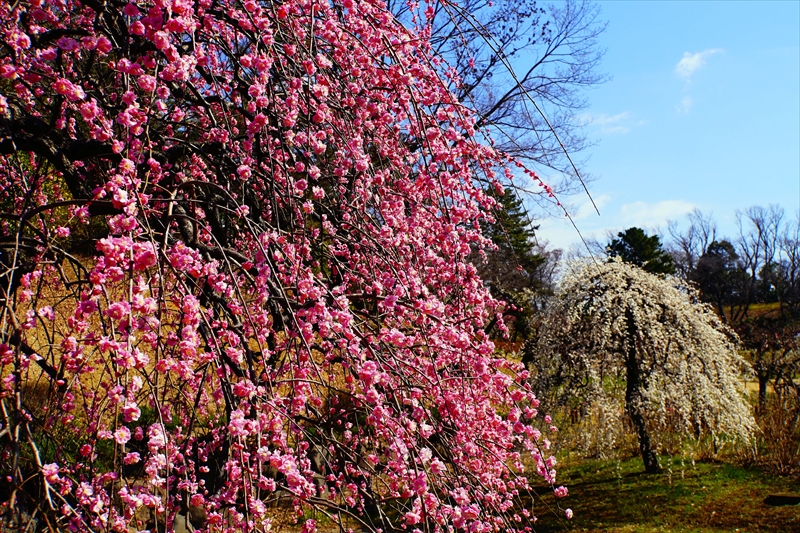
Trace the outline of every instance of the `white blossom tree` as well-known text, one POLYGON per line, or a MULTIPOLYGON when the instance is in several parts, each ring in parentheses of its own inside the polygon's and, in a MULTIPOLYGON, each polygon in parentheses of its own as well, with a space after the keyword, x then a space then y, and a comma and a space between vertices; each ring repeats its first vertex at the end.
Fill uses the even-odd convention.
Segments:
POLYGON ((750 408, 738 384, 739 377, 746 369, 746 362, 738 355, 736 334, 724 325, 708 305, 699 302, 694 291, 673 277, 659 277, 627 263, 613 261, 604 264, 586 263, 575 265, 566 275, 549 309, 537 341, 527 347, 536 383, 547 384, 556 397, 581 396, 592 402, 615 402, 621 397, 610 392, 616 384, 624 384, 625 411, 635 427, 646 473, 656 473, 660 467, 651 436, 655 428, 669 426, 695 434, 708 433, 748 440, 755 427, 750 408))

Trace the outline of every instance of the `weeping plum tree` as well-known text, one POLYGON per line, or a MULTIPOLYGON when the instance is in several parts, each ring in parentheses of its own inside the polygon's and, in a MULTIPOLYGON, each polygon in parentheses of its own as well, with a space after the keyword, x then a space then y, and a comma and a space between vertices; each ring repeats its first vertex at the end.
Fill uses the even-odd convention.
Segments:
POLYGON ((556 395, 584 395, 588 401, 613 402, 620 396, 612 393, 616 383, 624 383, 624 408, 636 431, 646 472, 658 472, 660 468, 652 435, 653 428, 668 427, 696 435, 706 432, 735 438, 748 439, 754 428, 752 413, 737 381, 747 365, 737 353, 735 334, 723 325, 710 307, 699 302, 695 293, 672 277, 662 278, 618 259, 604 264, 587 263, 577 266, 566 275, 549 309, 537 344, 527 347, 534 355, 528 357, 534 369, 533 379, 542 384, 549 384, 556 395))
POLYGON ((273 527, 273 502, 288 498, 307 531, 316 530, 310 509, 344 528, 494 531, 527 528, 529 510, 515 508, 515 498, 529 488, 526 467, 553 484, 553 461, 534 422, 537 403, 522 367, 495 357, 484 327, 500 310, 466 256, 490 244, 479 228, 496 203, 482 191, 498 185, 497 174, 512 158, 482 142, 476 116, 446 89, 452 77, 429 43, 431 6, 411 4, 416 23, 402 26, 382 3, 356 0, 228 0, 56 1, 25 0, 0 4, 0 417, 3 523, 85 531, 172 530, 188 521, 207 531, 266 531, 273 527))

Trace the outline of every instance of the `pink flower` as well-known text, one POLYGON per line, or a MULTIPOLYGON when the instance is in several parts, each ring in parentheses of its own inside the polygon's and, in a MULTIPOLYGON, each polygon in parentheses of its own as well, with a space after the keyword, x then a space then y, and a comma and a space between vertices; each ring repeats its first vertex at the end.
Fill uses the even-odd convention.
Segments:
POLYGON ((252 122, 248 126, 248 133, 255 133, 262 129, 268 122, 268 118, 263 114, 259 114, 254 117, 252 122))
POLYGON ((255 391, 255 387, 250 380, 243 380, 236 383, 233 388, 233 392, 237 397, 244 398, 249 398, 255 391))
POLYGON ((57 42, 57 46, 61 49, 65 51, 73 51, 80 48, 80 44, 74 39, 67 37, 61 37, 57 42))
POLYGON ((118 167, 121 172, 125 174, 132 174, 135 169, 135 163, 131 159, 127 158, 123 158, 120 163, 118 167))
POLYGON ((363 381, 365 386, 371 386, 374 382, 374 377, 378 369, 378 365, 373 361, 367 361, 363 363, 361 370, 360 369, 359 373, 359 378, 363 381))
POLYGON ((417 524, 421 521, 421 516, 419 512, 413 511, 409 511, 404 516, 406 524, 412 525, 417 524))
POLYGON ((156 78, 150 75, 145 74, 138 77, 137 82, 139 86, 143 91, 148 92, 152 92, 156 87, 156 78))
POLYGON ((51 306, 45 306, 39 309, 38 314, 41 318, 49 320, 55 320, 56 316, 54 311, 51 306))
POLYGON ((11 37, 11 41, 16 49, 23 50, 28 49, 31 45, 31 41, 27 34, 20 32, 12 32, 11 37))
POLYGON ((123 13, 127 16, 131 17, 135 17, 139 15, 139 10, 136 5, 132 3, 128 3, 123 9, 123 13))
POLYGON ((123 426, 114 432, 114 439, 118 444, 123 445, 129 441, 131 437, 131 433, 129 428, 123 426))
POLYGON ((372 404, 378 404, 381 400, 381 395, 373 388, 371 387, 366 391, 365 398, 368 402, 372 404))
POLYGON ((240 410, 237 409, 232 413, 230 422, 228 428, 230 435, 234 437, 247 437, 251 432, 252 426, 252 422, 246 419, 244 413, 240 410))
POLYGON ((156 450, 166 445, 167 437, 163 427, 158 424, 154 424, 149 427, 148 432, 148 438, 149 436, 148 445, 151 450, 156 450))
POLYGON ((412 483, 412 488, 415 493, 419 495, 423 494, 428 491, 427 475, 423 472, 416 476, 416 477, 412 483))
POLYGON ((569 508, 568 507, 565 511, 565 515, 568 520, 572 519, 573 517, 573 511, 569 508))
POLYGON ((71 101, 76 101, 85 98, 85 94, 83 90, 80 86, 76 85, 64 78, 58 78, 53 86, 56 92, 66 97, 71 101))
POLYGON ((85 316, 94 312, 98 309, 97 303, 93 300, 82 300, 78 306, 77 311, 85 316))
POLYGON ((144 35, 146 32, 146 28, 142 22, 138 20, 136 20, 129 26, 129 30, 131 34, 136 35, 144 35))
POLYGON ((237 169, 237 173, 242 180, 246 180, 250 178, 252 174, 250 167, 247 165, 240 165, 237 169))
POLYGON ((25 320, 22 325, 23 329, 30 329, 36 326, 36 314, 34 310, 30 309, 25 313, 25 320))
POLYGON ((124 111, 117 116, 116 122, 121 125, 127 127, 132 128, 138 125, 140 120, 139 112, 135 105, 134 106, 130 106, 124 111))
POLYGON ((111 319, 115 321, 119 321, 126 317, 130 312, 130 304, 126 302, 116 302, 108 307, 105 314, 111 319))
POLYGON ((103 55, 108 54, 112 49, 113 51, 113 46, 111 42, 108 38, 104 36, 100 36, 97 41, 96 49, 103 55))
POLYGON ((169 46, 169 37, 168 33, 163 31, 155 32, 154 38, 154 42, 157 48, 162 51, 169 46))
POLYGON ((560 498, 566 497, 568 493, 568 489, 567 488, 563 486, 558 486, 554 491, 554 493, 555 497, 560 498))
POLYGON ((53 463, 42 465, 42 473, 46 481, 51 484, 55 483, 59 481, 59 477, 58 475, 60 468, 57 464, 53 463))
POLYGON ((91 101, 82 104, 80 108, 81 114, 87 122, 91 120, 100 115, 101 111, 96 102, 93 98, 91 101))
POLYGON ((0 77, 11 80, 15 79, 17 76, 17 69, 13 65, 8 64, 0 66, 0 77))
POLYGON ((134 270, 141 271, 153 266, 157 263, 157 257, 155 249, 151 242, 138 243, 138 242, 133 245, 134 263, 134 270))
POLYGON ((140 417, 141 413, 140 409, 136 403, 132 402, 127 402, 122 409, 123 420, 127 423, 137 421, 140 417))
POLYGON ((130 452, 125 455, 123 459, 123 463, 127 465, 135 464, 139 462, 141 459, 140 454, 137 452, 130 452))

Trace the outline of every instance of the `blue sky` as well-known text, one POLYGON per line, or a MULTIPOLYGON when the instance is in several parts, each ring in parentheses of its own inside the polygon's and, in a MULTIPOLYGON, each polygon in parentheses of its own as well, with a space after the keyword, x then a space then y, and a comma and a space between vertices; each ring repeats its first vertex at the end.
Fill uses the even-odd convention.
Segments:
MULTIPOLYGON (((613 79, 588 93, 590 105, 584 116, 589 136, 598 143, 583 154, 590 157, 582 169, 597 178, 589 188, 602 216, 595 214, 584 195, 571 198, 575 222, 584 235, 605 241, 606 232, 638 226, 666 233, 667 219, 682 221, 694 207, 715 215, 721 235, 734 236, 734 211, 756 205, 780 204, 791 217, 800 209, 800 1, 710 2, 600 1, 601 17, 609 23, 599 42, 608 50, 600 67, 613 79)), ((543 220, 538 234, 556 247, 566 248, 580 240, 572 226, 562 219, 543 220)))

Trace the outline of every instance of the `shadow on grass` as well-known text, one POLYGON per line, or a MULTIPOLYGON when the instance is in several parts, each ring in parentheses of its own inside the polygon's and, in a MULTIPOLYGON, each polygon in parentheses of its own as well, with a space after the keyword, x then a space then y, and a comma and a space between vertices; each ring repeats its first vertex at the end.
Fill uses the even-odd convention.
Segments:
POLYGON ((565 531, 630 533, 661 532, 751 532, 800 533, 800 506, 770 507, 762 502, 769 494, 799 491, 800 484, 796 478, 772 476, 757 469, 749 469, 721 463, 680 464, 680 460, 671 460, 664 458, 665 472, 657 475, 643 474, 640 458, 621 461, 590 461, 560 471, 560 481, 569 487, 569 496, 557 502, 551 495, 534 504, 534 512, 540 517, 533 529, 538 533, 565 531), (575 517, 567 523, 557 505, 563 510, 568 507, 574 511, 575 517))

